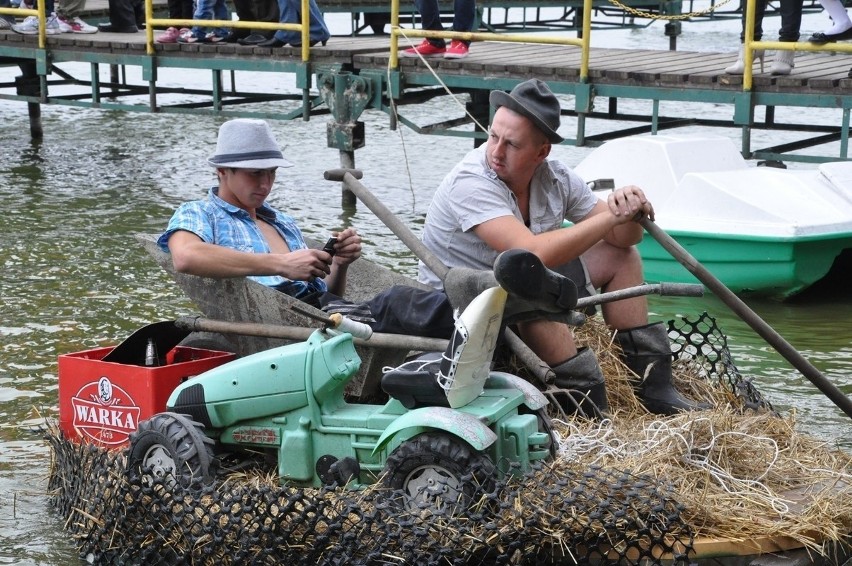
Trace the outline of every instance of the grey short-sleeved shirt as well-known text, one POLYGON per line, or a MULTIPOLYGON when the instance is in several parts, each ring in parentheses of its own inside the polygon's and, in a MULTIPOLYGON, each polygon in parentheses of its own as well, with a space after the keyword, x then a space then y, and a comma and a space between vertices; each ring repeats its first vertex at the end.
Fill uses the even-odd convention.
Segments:
MULTIPOLYGON (((498 217, 511 215, 524 222, 514 195, 487 164, 485 153, 487 143, 465 155, 463 159, 444 179, 437 189, 427 213, 422 242, 448 267, 466 267, 490 271, 498 254, 471 231, 475 226, 498 217)), ((554 160, 545 160, 535 171, 531 184, 530 203, 530 231, 537 234, 560 228, 566 219, 576 223, 586 216, 594 207, 598 199, 581 178, 561 162, 554 160)), ((418 279, 438 289, 442 289, 442 283, 435 274, 420 261, 418 279)))

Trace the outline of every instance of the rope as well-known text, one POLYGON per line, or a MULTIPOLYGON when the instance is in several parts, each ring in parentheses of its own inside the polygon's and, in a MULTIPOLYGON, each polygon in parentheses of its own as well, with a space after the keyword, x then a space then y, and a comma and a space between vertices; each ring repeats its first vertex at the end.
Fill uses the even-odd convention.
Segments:
POLYGON ((390 58, 389 57, 387 71, 387 78, 389 107, 394 117, 394 120, 397 124, 396 129, 399 135, 401 147, 403 154, 403 160, 409 184, 409 189, 412 200, 412 210, 416 210, 416 195, 413 183, 413 177, 411 171, 406 145, 402 130, 399 126, 399 116, 396 104, 391 92, 390 93, 392 83, 391 76, 390 58))
POLYGON ((711 419, 696 418, 679 426, 663 421, 653 421, 644 430, 645 438, 626 440, 615 436, 609 419, 604 419, 589 432, 581 432, 575 424, 558 421, 570 431, 567 438, 558 438, 558 456, 575 461, 579 455, 594 454, 591 465, 600 465, 605 458, 621 461, 627 458, 652 457, 655 451, 682 455, 682 461, 698 469, 706 471, 728 494, 746 496, 752 501, 757 501, 779 513, 787 513, 790 509, 786 502, 774 494, 771 489, 761 482, 770 472, 780 456, 780 449, 776 441, 771 438, 733 432, 715 433, 711 419), (741 437, 751 439, 750 446, 763 445, 772 456, 766 459, 767 463, 762 472, 754 480, 735 477, 712 459, 715 450, 726 437, 741 437), (699 445, 691 431, 702 420, 710 424, 710 439, 706 445, 699 445))
MULTIPOLYGON (((479 123, 473 115, 468 111, 463 102, 459 100, 455 93, 451 91, 449 87, 444 82, 429 63, 427 59, 423 57, 421 53, 417 51, 417 55, 445 91, 469 118, 483 131, 487 131, 487 129, 479 123)), ((411 47, 417 47, 407 35, 401 26, 396 28, 411 47)), ((396 118, 398 117, 395 104, 392 102, 391 106, 396 118)), ((387 72, 389 79, 391 71, 389 59, 387 72)))

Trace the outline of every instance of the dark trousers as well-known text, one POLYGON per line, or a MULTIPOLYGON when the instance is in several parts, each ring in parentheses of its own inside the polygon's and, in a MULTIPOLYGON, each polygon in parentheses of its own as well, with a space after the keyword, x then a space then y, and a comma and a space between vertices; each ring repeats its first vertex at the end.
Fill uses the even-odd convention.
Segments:
POLYGON ((168 10, 170 19, 192 19, 194 11, 193 6, 193 0, 168 0, 168 10))
POLYGON ((120 28, 127 28, 143 24, 145 20, 144 15, 144 5, 142 0, 108 0, 109 16, 111 25, 120 28))
MULTIPOLYGON (((244 21, 252 21, 274 23, 279 22, 279 10, 277 0, 234 0, 233 3, 239 20, 244 21)), ((269 37, 273 37, 274 31, 266 30, 247 30, 241 29, 236 31, 244 37, 249 35, 249 33, 255 33, 269 37)))
MULTIPOLYGON (((795 42, 799 40, 802 16, 803 4, 803 0, 780 0, 779 11, 781 22, 781 26, 779 32, 779 41, 784 42, 795 42)), ((763 35, 762 22, 764 18, 768 0, 757 0, 755 4, 755 26, 753 39, 757 41, 761 40, 763 35)), ((743 30, 745 25, 746 11, 745 4, 743 4, 743 30)), ((741 41, 744 41, 745 35, 744 30, 741 34, 741 41)))
POLYGON ((330 293, 325 293, 300 299, 329 313, 339 313, 353 320, 367 324, 376 332, 400 334, 436 338, 450 338, 455 328, 455 321, 452 306, 446 294, 436 290, 425 290, 404 285, 395 285, 390 288, 377 294, 371 299, 363 303, 353 303, 330 293))
MULTIPOLYGON (((15 24, 15 20, 14 16, 7 15, 3 14, 5 15, 0 15, 0 19, 1 17, 11 24, 15 24)), ((0 0, 0 7, 5 8, 11 8, 12 6, 10 0, 0 0)))
MULTIPOLYGON (((452 31, 463 32, 471 32, 475 18, 475 0, 454 0, 454 13, 452 31)), ((421 16, 422 24, 422 28, 426 30, 443 31, 443 27, 441 21, 438 0, 415 0, 415 4, 421 16)), ((446 42, 442 39, 435 39, 429 38, 430 43, 437 46, 444 46, 446 42)), ((469 41, 464 41, 465 44, 469 44, 469 41)))

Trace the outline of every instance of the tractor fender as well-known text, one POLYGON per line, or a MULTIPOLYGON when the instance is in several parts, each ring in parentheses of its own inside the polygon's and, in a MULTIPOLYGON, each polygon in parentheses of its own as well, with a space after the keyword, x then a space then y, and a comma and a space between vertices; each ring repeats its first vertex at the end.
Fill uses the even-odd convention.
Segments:
POLYGON ((424 407, 410 411, 394 420, 385 430, 380 437, 373 451, 373 455, 382 450, 397 433, 406 429, 432 429, 443 430, 456 436, 467 442, 477 451, 483 451, 497 440, 497 435, 476 417, 470 414, 446 407, 424 407))
POLYGON ((532 384, 521 377, 505 372, 491 371, 485 385, 486 388, 514 388, 519 390, 524 396, 524 405, 530 409, 535 411, 545 407, 548 403, 547 397, 532 384))

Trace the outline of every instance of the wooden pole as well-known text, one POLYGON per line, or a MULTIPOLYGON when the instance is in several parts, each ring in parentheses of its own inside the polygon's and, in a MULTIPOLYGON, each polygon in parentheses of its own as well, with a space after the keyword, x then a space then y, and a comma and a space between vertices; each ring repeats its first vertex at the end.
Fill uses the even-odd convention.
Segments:
POLYGON ((647 217, 643 217, 640 222, 647 232, 676 259, 736 314, 754 330, 833 402, 848 416, 852 419, 852 400, 845 395, 778 333, 718 279, 712 274, 670 236, 647 217))

